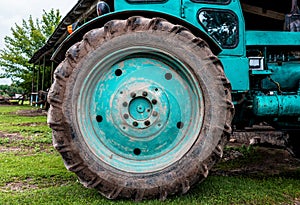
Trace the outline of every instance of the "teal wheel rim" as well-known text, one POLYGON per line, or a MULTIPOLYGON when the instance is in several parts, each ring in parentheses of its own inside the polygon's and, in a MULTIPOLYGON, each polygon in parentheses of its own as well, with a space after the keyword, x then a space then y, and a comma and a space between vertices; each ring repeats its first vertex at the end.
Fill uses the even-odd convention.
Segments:
POLYGON ((120 170, 133 173, 144 173, 162 170, 179 160, 189 151, 198 138, 202 125, 204 114, 204 101, 201 89, 196 76, 184 62, 162 50, 148 47, 130 47, 113 52, 103 58, 87 72, 85 79, 81 85, 74 84, 74 87, 80 86, 80 90, 74 111, 77 128, 85 143, 97 158, 108 165, 120 170))

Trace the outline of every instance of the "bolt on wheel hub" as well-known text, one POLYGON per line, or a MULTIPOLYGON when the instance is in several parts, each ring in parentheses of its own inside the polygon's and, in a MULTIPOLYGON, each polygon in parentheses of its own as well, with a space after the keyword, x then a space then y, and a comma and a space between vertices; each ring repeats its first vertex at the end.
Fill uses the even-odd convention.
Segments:
POLYGON ((169 113, 168 104, 168 99, 165 93, 161 92, 157 87, 149 85, 145 87, 145 82, 143 83, 133 83, 130 85, 127 84, 121 87, 127 88, 119 91, 119 95, 116 95, 113 104, 116 105, 116 110, 119 110, 119 114, 118 112, 113 113, 116 126, 118 124, 119 129, 130 137, 138 137, 138 138, 151 136, 161 129, 161 125, 166 123, 169 113), (145 129, 148 128, 147 133, 142 134, 136 132, 136 129, 145 129), (158 114, 160 113, 165 113, 162 115, 158 114), (120 118, 119 116, 123 116, 120 118))

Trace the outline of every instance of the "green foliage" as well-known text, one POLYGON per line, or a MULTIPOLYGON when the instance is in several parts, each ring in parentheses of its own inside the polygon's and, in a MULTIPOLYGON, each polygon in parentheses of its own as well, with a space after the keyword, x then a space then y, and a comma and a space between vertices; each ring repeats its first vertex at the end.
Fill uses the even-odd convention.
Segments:
POLYGON ((4 96, 7 95, 11 97, 12 97, 16 94, 23 94, 25 92, 24 89, 20 88, 22 87, 18 87, 11 85, 0 85, 0 95, 4 96))
MULTIPOLYGON (((59 24, 61 17, 59 10, 52 9, 48 12, 44 11, 44 13, 41 20, 37 19, 33 19, 31 15, 27 21, 23 20, 21 25, 15 24, 15 26, 11 28, 12 36, 6 36, 4 40, 5 44, 5 48, 0 51, 0 66, 3 72, 0 77, 5 78, 11 78, 14 83, 18 86, 20 86, 29 91, 31 90, 33 72, 38 72, 38 68, 34 68, 28 61, 33 55, 35 51, 36 51, 44 45, 49 36, 53 33, 55 28, 59 24)), ((45 70, 45 76, 50 78, 50 68, 46 67, 45 70)))

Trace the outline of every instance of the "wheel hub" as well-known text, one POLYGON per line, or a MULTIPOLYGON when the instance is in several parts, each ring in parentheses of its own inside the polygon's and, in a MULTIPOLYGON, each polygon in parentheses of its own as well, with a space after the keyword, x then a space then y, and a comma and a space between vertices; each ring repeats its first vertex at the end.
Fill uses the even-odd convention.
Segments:
POLYGON ((126 89, 120 89, 117 95, 114 96, 114 103, 116 112, 113 113, 113 118, 116 125, 118 125, 119 130, 130 137, 135 137, 139 138, 144 137, 150 137, 161 129, 161 125, 166 123, 169 114, 169 110, 168 108, 169 104, 168 99, 165 93, 160 89, 155 86, 151 86, 150 82, 137 83, 132 82, 130 85, 127 84, 121 87, 126 89), (147 129, 147 132, 141 133, 140 132, 136 133, 137 129, 147 129))
POLYGON ((148 119, 152 112, 152 106, 150 102, 147 98, 143 97, 139 97, 135 98, 130 102, 128 111, 130 116, 134 119, 133 120, 139 121, 143 121, 147 119, 148 119))

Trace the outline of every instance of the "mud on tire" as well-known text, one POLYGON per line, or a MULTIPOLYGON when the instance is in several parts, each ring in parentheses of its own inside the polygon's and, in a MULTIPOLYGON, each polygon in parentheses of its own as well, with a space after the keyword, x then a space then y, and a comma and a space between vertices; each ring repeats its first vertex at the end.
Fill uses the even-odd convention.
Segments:
POLYGON ((68 170, 75 172, 83 185, 90 188, 96 188, 101 194, 110 199, 121 198, 130 198, 136 200, 155 198, 165 199, 168 195, 185 194, 193 185, 207 177, 209 170, 222 156, 224 145, 231 131, 231 123, 233 112, 233 105, 231 101, 230 84, 224 74, 222 66, 218 58, 214 56, 205 42, 180 25, 174 25, 163 19, 155 18, 132 17, 126 20, 112 20, 102 28, 95 29, 85 34, 84 39, 69 49, 64 60, 57 68, 54 74, 54 81, 47 98, 51 105, 48 115, 48 122, 53 131, 53 145, 60 153, 68 170))

